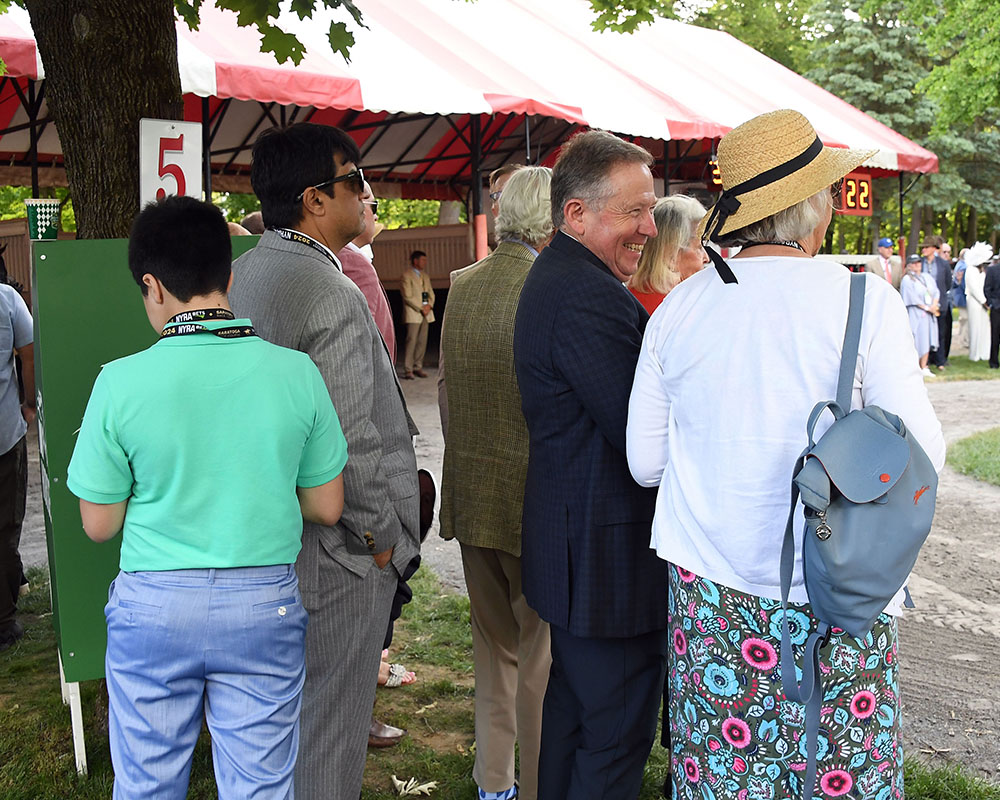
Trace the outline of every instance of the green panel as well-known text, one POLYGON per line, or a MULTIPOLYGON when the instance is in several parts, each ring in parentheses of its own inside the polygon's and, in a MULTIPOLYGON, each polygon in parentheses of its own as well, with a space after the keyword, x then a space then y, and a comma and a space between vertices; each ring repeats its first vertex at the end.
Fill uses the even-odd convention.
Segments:
MULTIPOLYGON (((83 532, 77 500, 66 487, 66 475, 75 439, 94 380, 103 364, 148 347, 157 338, 146 317, 139 290, 127 266, 127 240, 36 241, 32 247, 35 354, 43 502, 53 602, 53 615, 67 682, 103 678, 106 631, 103 612, 109 585, 118 570, 120 539, 96 545, 83 532)), ((234 257, 253 246, 260 237, 233 237, 234 257)))

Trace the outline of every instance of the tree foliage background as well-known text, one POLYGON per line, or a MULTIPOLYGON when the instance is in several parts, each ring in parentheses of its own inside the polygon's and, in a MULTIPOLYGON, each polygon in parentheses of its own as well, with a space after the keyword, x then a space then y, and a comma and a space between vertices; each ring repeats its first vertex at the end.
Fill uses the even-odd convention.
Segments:
MULTIPOLYGON (((828 247, 834 250, 868 251, 877 236, 908 234, 910 242, 931 232, 941 232, 958 247, 984 237, 996 244, 1000 222, 1000 19, 995 0, 589 0, 595 29, 629 32, 662 16, 728 32, 938 154, 941 173, 917 180, 899 208, 897 179, 876 180, 876 208, 872 219, 840 217, 832 227, 828 247)), ((177 16, 197 28, 202 0, 0 0, 0 11, 13 1, 27 7, 46 68, 50 110, 60 131, 81 236, 120 236, 126 234, 132 210, 128 202, 115 206, 108 198, 136 196, 135 124, 141 116, 160 116, 181 106, 172 18, 177 16), (130 70, 141 78, 134 96, 120 88, 113 99, 101 87, 131 86, 130 70), (136 19, 142 21, 142 67, 135 70, 136 19), (93 137, 93 124, 78 124, 98 119, 102 135, 93 137)), ((240 25, 257 25, 263 36, 262 48, 297 64, 303 55, 302 44, 275 24, 280 0, 214 0, 216 6, 236 11, 240 25)), ((305 19, 331 8, 339 19, 329 24, 330 45, 348 60, 354 40, 350 28, 365 25, 363 15, 352 0, 290 0, 290 10, 305 19)), ((402 225, 433 220, 437 209, 399 200, 402 205, 385 208, 402 225)), ((231 218, 254 204, 251 196, 221 200, 231 218)), ((71 225, 72 202, 66 202, 65 223, 71 225)), ((0 217, 10 213, 10 205, 0 201, 0 217)))

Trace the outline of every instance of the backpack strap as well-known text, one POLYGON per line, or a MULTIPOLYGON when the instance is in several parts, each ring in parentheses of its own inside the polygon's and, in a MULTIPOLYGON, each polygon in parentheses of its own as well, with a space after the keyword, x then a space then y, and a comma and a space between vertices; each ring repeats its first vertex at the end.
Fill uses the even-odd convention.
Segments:
POLYGON ((865 273, 852 273, 851 278, 849 311, 842 351, 842 355, 836 396, 837 402, 845 414, 850 412, 853 379, 856 368, 864 306, 866 279, 865 273))
MULTIPOLYGON (((781 602, 783 614, 781 635, 780 666, 783 692, 788 699, 806 705, 805 732, 807 743, 807 762, 802 785, 802 799, 807 800, 813 796, 816 778, 819 722, 823 697, 820 675, 819 653, 830 637, 830 625, 820 620, 806 641, 801 684, 797 679, 788 623, 788 600, 795 562, 794 517, 799 494, 798 488, 793 479, 791 486, 790 508, 782 544, 780 559, 781 602)), ((814 445, 812 431, 818 417, 828 406, 838 418, 849 413, 859 345, 864 302, 865 273, 851 274, 849 309, 838 379, 836 404, 822 403, 815 407, 808 422, 809 444, 796 461, 793 476, 801 470, 806 456, 814 445)))

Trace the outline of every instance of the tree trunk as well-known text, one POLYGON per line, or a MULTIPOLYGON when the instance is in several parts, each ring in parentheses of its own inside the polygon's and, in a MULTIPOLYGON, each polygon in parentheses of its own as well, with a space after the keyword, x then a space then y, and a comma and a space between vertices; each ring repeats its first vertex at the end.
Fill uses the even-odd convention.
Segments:
POLYGON ((969 209, 968 226, 968 239, 970 246, 978 239, 978 209, 974 206, 970 205, 969 209))
POLYGON ((172 0, 25 0, 45 72, 45 89, 48 106, 59 132, 80 238, 117 238, 127 236, 138 207, 138 127, 140 118, 183 119, 183 113, 172 0))
POLYGON ((994 251, 997 252, 998 234, 998 227, 1000 227, 1000 214, 994 212, 991 216, 992 226, 990 241, 994 251))
POLYGON ((460 202, 456 201, 442 201, 439 208, 439 214, 438 225, 445 225, 458 224, 460 220, 460 213, 462 206, 460 202))

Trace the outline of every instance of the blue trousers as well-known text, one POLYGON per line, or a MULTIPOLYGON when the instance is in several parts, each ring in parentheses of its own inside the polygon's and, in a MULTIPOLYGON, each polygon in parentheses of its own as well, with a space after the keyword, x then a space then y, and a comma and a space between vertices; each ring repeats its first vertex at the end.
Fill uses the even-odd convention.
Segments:
POLYGON ((114 795, 115 800, 183 800, 187 793, 193 751, 205 718, 210 731, 219 798, 293 798, 293 777, 298 748, 299 717, 305 672, 305 634, 307 618, 292 564, 266 567, 120 573, 111 586, 105 611, 108 628, 106 673, 110 705, 110 747, 115 774, 114 795))
POLYGON ((542 731, 539 764, 538 800, 634 800, 640 791, 644 767, 654 739, 665 673, 667 640, 665 630, 628 638, 590 638, 574 636, 564 629, 550 625, 552 664, 543 706, 542 731))

